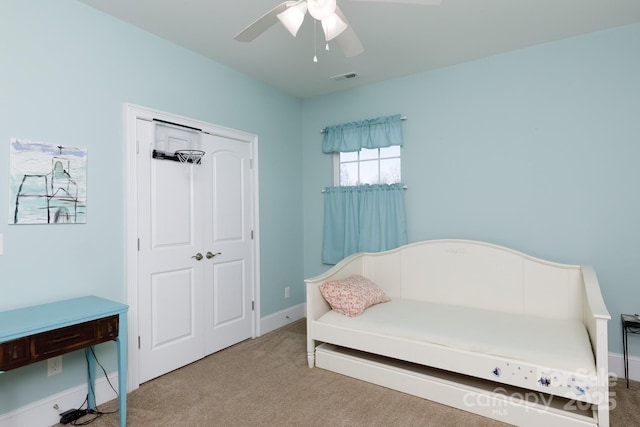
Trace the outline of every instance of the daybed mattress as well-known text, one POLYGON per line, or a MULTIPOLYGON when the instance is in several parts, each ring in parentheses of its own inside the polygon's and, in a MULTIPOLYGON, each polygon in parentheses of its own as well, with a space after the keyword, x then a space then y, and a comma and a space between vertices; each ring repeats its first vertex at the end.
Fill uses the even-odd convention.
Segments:
POLYGON ((320 323, 339 327, 412 340, 526 362, 539 366, 588 375, 595 374, 596 368, 588 334, 583 324, 574 320, 552 319, 523 315, 410 300, 396 299, 370 307, 359 317, 348 317, 330 310, 318 319, 320 323))

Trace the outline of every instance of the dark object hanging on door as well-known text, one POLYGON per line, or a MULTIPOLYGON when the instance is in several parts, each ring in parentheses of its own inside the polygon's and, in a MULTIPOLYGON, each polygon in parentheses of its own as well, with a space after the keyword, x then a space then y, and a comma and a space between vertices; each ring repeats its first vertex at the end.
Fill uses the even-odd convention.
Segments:
POLYGON ((165 160, 178 161, 182 163, 201 164, 202 162, 202 157, 204 156, 205 152, 201 150, 178 150, 172 154, 162 151, 154 149, 152 153, 152 158, 156 159, 165 160))
MULTIPOLYGON (((177 150, 173 153, 155 149, 152 152, 152 158, 156 159, 165 160, 178 161, 182 163, 197 164, 201 164, 205 152, 201 150, 189 149, 185 149, 177 150)), ((182 128, 189 131, 199 132, 203 132, 202 129, 175 123, 154 118, 153 121, 169 127, 173 127, 182 128)))

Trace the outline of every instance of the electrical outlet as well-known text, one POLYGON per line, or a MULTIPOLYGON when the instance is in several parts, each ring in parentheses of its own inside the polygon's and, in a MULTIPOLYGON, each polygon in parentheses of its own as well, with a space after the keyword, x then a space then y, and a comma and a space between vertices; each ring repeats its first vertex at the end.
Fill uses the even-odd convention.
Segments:
POLYGON ((285 287, 284 294, 284 298, 286 299, 290 298, 290 287, 285 287))
POLYGON ((48 359, 47 364, 47 375, 50 376, 58 374, 62 372, 62 356, 59 356, 48 359))

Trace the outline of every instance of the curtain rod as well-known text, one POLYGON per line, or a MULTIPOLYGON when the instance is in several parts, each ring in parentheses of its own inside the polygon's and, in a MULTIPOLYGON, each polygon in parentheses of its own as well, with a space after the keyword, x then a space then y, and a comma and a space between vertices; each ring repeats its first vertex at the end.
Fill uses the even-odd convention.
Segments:
MULTIPOLYGON (((403 121, 406 121, 407 119, 407 117, 406 116, 402 116, 400 119, 403 121)), ((320 132, 321 134, 325 132, 325 129, 324 128, 320 130, 320 132)))
MULTIPOLYGON (((408 188, 407 184, 406 186, 405 184, 402 188, 405 190, 409 189, 408 188)), ((323 189, 322 188, 321 193, 325 193, 326 191, 327 190, 323 189)))

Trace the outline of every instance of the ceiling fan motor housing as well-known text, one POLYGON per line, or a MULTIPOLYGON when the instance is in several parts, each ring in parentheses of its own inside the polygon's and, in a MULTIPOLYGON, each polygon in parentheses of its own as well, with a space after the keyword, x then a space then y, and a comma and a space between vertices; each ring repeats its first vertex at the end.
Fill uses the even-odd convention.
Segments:
POLYGON ((334 14, 337 7, 336 0, 307 0, 308 10, 310 14, 313 18, 317 20, 321 20, 325 19, 334 14))

